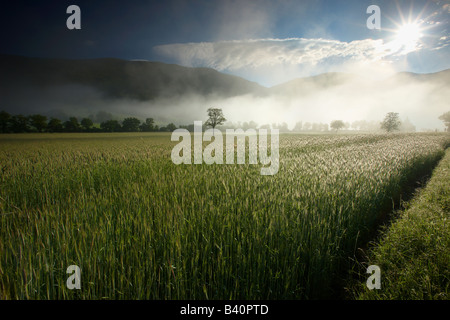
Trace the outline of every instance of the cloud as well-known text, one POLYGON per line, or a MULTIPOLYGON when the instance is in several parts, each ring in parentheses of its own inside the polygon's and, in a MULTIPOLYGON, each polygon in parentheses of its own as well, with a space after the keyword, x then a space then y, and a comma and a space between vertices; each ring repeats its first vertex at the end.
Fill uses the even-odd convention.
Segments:
POLYGON ((337 40, 317 39, 289 38, 287 39, 264 39, 210 42, 178 44, 170 44, 157 46, 153 49, 159 54, 175 60, 184 65, 191 66, 205 66, 221 70, 236 70, 248 67, 256 68, 265 66, 309 64, 314 65, 324 62, 328 59, 344 62, 348 60, 357 61, 378 60, 385 55, 382 40, 374 40, 370 39, 347 42, 342 42, 337 40))
POLYGON ((208 67, 221 71, 230 72, 267 85, 274 85, 297 77, 333 71, 348 72, 354 72, 355 68, 365 72, 361 67, 375 69, 373 65, 389 64, 391 59, 402 55, 401 47, 386 43, 380 39, 368 39, 346 42, 335 40, 321 39, 292 38, 280 39, 269 38, 265 39, 242 40, 159 45, 154 47, 154 51, 165 58, 169 58, 179 64, 191 67, 208 67))
POLYGON ((424 24, 428 26, 426 29, 431 29, 436 36, 430 40, 435 41, 438 39, 438 46, 446 46, 450 44, 448 35, 449 35, 450 28, 449 24, 450 18, 450 1, 432 0, 436 3, 437 7, 431 14, 423 19, 424 24), (438 36, 440 33, 441 37, 438 36))

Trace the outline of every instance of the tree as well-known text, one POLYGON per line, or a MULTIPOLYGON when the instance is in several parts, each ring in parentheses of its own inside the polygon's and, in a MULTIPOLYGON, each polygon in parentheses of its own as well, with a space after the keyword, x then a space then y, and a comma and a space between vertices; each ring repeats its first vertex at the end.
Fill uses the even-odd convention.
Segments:
POLYGON ((65 131, 70 132, 77 132, 81 131, 81 127, 76 117, 70 117, 68 121, 64 122, 64 127, 65 131))
POLYGON ((328 131, 329 129, 329 127, 327 123, 323 123, 323 125, 321 122, 321 131, 328 131))
POLYGON ((47 127, 47 117, 46 117, 42 115, 37 114, 29 116, 29 120, 31 125, 32 126, 39 132, 43 132, 47 127))
POLYGON ((401 123, 399 119, 399 113, 389 112, 381 123, 381 129, 385 130, 387 132, 391 132, 397 130, 399 130, 401 123))
POLYGON ((4 111, 1 111, 0 114, 0 132, 3 133, 7 133, 9 130, 9 122, 11 118, 11 115, 8 113, 4 111))
POLYGON ((349 122, 345 122, 344 125, 344 127, 347 131, 349 129, 351 125, 350 124, 349 122))
POLYGON ((304 131, 308 131, 310 130, 312 126, 310 122, 307 122, 303 124, 303 129, 304 131))
POLYGON ((319 123, 313 123, 312 126, 312 131, 318 132, 318 130, 319 132, 321 127, 319 123))
POLYGON ((278 129, 280 133, 281 132, 287 132, 289 131, 288 126, 286 122, 282 122, 284 123, 278 124, 280 123, 276 124, 275 123, 272 125, 273 129, 278 129))
POLYGON ((152 118, 147 118, 144 123, 143 122, 140 126, 141 131, 146 132, 150 132, 155 130, 154 125, 154 119, 152 118))
POLYGON ((242 125, 242 129, 245 130, 251 129, 255 129, 259 126, 258 125, 256 122, 252 121, 248 122, 244 122, 242 125))
POLYGON ((294 132, 298 132, 302 131, 302 122, 300 121, 301 122, 297 122, 294 127, 293 130, 294 132))
POLYGON ((172 132, 177 129, 176 125, 172 123, 169 123, 166 128, 167 128, 167 131, 172 132))
POLYGON ((447 132, 450 132, 450 111, 449 111, 445 113, 440 116, 439 117, 440 120, 442 120, 447 128, 447 132))
POLYGON ((93 121, 89 118, 83 118, 81 121, 81 125, 85 131, 89 131, 93 126, 93 121))
POLYGON ((27 132, 29 131, 28 122, 29 124, 28 118, 22 115, 13 115, 10 120, 11 128, 14 133, 20 133, 27 132))
POLYGON ((406 118, 401 124, 399 128, 400 131, 407 132, 414 132, 416 131, 416 127, 410 122, 409 118, 406 118))
POLYGON ((48 123, 47 126, 47 130, 50 132, 62 132, 63 130, 63 126, 61 120, 56 118, 51 118, 48 123))
POLYGON ((103 131, 110 132, 116 132, 121 130, 121 126, 117 120, 108 120, 106 121, 101 123, 100 126, 103 131))
POLYGON ((139 119, 132 117, 127 117, 129 118, 125 118, 122 122, 122 127, 123 131, 130 132, 137 132, 141 123, 139 119))
POLYGON ((209 108, 207 111, 209 119, 206 121, 205 125, 211 127, 212 127, 213 131, 217 125, 222 125, 226 120, 226 119, 223 115, 222 110, 218 108, 209 108))
POLYGON ((179 128, 182 128, 188 130, 190 132, 194 132, 195 129, 194 124, 190 124, 188 125, 180 125, 179 128))
POLYGON ((333 120, 330 124, 330 128, 336 130, 336 132, 340 129, 344 128, 345 127, 345 123, 341 120, 333 120))

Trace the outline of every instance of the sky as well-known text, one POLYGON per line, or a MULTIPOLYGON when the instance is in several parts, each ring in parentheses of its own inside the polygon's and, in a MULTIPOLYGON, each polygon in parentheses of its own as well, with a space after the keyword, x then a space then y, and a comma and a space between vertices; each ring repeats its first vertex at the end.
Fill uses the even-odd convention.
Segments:
POLYGON ((450 1, 350 0, 343 1, 331 0, 302 1, 298 0, 200 0, 142 1, 83 1, 79 0, 31 1, 4 1, 0 6, 1 53, 38 57, 79 59, 111 57, 124 59, 158 61, 192 67, 209 67, 225 73, 236 75, 269 87, 300 77, 305 77, 328 72, 348 72, 382 77, 396 72, 405 71, 420 73, 432 73, 450 68, 450 1), (65 24, 70 15, 65 11, 70 4, 79 6, 81 13, 81 29, 69 30, 65 24), (366 23, 374 11, 367 13, 367 7, 377 5, 380 9, 380 29, 369 29, 366 23))

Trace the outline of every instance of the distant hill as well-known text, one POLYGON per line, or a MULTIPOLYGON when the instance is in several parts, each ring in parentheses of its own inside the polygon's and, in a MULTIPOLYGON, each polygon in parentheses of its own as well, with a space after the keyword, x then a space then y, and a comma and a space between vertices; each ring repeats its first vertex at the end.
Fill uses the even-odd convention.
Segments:
MULTIPOLYGON (((86 116, 102 112, 120 117, 126 116, 153 117, 158 118, 162 121, 177 121, 181 123, 189 123, 193 119, 203 119, 206 108, 214 106, 234 108, 234 114, 260 115, 261 106, 265 103, 262 99, 271 99, 266 103, 277 113, 279 108, 287 108, 292 100, 297 100, 293 105, 305 109, 295 111, 304 114, 326 103, 328 108, 323 114, 333 111, 334 106, 329 101, 339 102, 347 107, 367 105, 367 97, 377 95, 381 100, 372 103, 374 109, 385 108, 393 111, 404 105, 405 99, 411 97, 408 106, 410 111, 412 101, 416 108, 410 112, 418 118, 422 109, 433 107, 437 115, 445 108, 450 94, 450 70, 429 74, 418 74, 402 72, 382 81, 347 73, 327 73, 310 77, 300 78, 269 88, 236 76, 225 74, 209 68, 192 68, 158 62, 142 61, 131 61, 112 58, 77 60, 41 58, 34 58, 0 54, 0 109, 15 114, 31 114, 36 113, 63 118, 69 116, 86 116), (421 86, 410 87, 409 84, 421 86)), ((434 114, 429 117, 438 118, 434 114)))
POLYGON ((289 95, 308 94, 311 88, 318 89, 323 89, 344 84, 351 80, 355 79, 357 76, 352 74, 344 73, 332 72, 309 77, 295 79, 270 88, 271 94, 282 95, 289 95))
POLYGON ((5 55, 0 55, 0 86, 10 88, 24 86, 30 86, 45 87, 67 85, 80 85, 93 87, 101 92, 105 97, 133 99, 143 101, 165 97, 189 94, 196 94, 204 96, 213 95, 224 98, 251 93, 258 94, 263 92, 265 88, 255 83, 235 76, 224 74, 209 68, 191 68, 157 62, 139 61, 130 61, 110 58, 82 60, 72 60, 33 58, 5 55))
POLYGON ((448 69, 435 73, 421 74, 409 72, 402 72, 398 73, 389 79, 388 78, 388 82, 400 82, 405 83, 414 81, 424 83, 426 82, 435 84, 448 86, 450 83, 450 69, 448 69))
POLYGON ((426 74, 420 74, 409 72, 400 72, 386 79, 380 80, 374 80, 369 77, 365 77, 353 74, 332 72, 309 77, 295 79, 291 81, 270 88, 271 93, 281 95, 286 94, 293 95, 306 94, 310 93, 311 89, 315 90, 326 89, 333 87, 342 86, 351 83, 365 84, 369 86, 381 86, 391 88, 401 85, 412 84, 420 84, 427 83, 435 85, 449 87, 450 81, 450 69, 438 72, 426 74))

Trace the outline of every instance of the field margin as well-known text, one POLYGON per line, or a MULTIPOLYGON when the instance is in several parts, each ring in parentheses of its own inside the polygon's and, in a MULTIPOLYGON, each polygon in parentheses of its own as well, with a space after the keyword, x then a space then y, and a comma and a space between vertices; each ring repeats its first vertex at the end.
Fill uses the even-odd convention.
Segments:
POLYGON ((398 218, 382 231, 379 239, 372 243, 367 254, 367 261, 359 265, 359 279, 369 278, 369 274, 364 273, 368 265, 378 265, 381 269, 381 289, 368 290, 364 281, 360 281, 358 285, 353 285, 350 291, 354 299, 361 300, 450 300, 449 288, 450 280, 450 231, 448 219, 450 215, 450 184, 448 183, 450 174, 450 149, 447 147, 445 155, 433 172, 430 180, 424 188, 418 191, 417 195, 408 203, 403 211, 397 212, 398 218))

